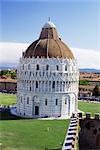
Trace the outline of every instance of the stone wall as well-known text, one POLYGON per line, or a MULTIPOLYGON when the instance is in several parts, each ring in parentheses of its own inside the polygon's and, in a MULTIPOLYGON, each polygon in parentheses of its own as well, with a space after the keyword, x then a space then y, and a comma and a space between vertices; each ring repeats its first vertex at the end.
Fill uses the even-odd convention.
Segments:
POLYGON ((79 125, 78 118, 76 117, 72 117, 70 121, 69 127, 67 133, 65 137, 65 140, 63 145, 62 150, 77 150, 77 146, 78 132, 78 123, 79 125))
POLYGON ((80 117, 80 123, 79 121, 80 125, 80 129, 81 129, 79 133, 79 149, 82 150, 86 149, 87 150, 91 150, 89 149, 94 150, 100 150, 100 118, 99 114, 95 114, 95 115, 94 117, 90 117, 92 116, 88 113, 86 113, 86 118, 82 118, 82 120, 80 117))

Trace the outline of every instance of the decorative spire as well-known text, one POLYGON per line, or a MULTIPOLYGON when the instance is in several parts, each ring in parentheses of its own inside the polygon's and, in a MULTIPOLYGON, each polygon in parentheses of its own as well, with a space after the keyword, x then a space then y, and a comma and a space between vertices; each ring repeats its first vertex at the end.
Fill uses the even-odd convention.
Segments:
POLYGON ((50 21, 50 17, 48 17, 48 21, 50 21))

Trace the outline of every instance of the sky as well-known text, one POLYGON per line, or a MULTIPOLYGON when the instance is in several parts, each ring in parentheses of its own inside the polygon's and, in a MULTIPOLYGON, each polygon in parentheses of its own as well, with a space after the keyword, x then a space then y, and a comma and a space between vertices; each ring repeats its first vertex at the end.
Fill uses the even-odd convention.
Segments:
POLYGON ((78 59, 80 69, 81 68, 91 68, 95 67, 100 69, 100 14, 100 1, 98 0, 36 0, 1 0, 0 3, 0 47, 1 59, 2 63, 7 63, 7 56, 4 54, 9 52, 10 56, 9 56, 13 63, 13 59, 13 58, 17 58, 15 62, 14 63, 17 62, 19 57, 21 57, 21 51, 26 50, 23 48, 25 48, 35 40, 38 38, 42 28, 44 24, 48 21, 48 17, 50 17, 52 22, 56 25, 59 35, 64 42, 69 46, 70 46, 78 59), (15 49, 17 51, 15 56, 14 53, 15 49), (16 49, 17 47, 18 45, 18 49, 16 49))

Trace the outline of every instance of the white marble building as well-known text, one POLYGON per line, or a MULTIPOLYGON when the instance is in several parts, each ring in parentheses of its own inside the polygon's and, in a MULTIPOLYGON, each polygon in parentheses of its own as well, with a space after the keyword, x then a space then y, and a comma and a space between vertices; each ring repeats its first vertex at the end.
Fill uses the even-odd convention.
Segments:
POLYGON ((79 72, 77 67, 77 63, 71 51, 68 46, 66 46, 58 36, 56 28, 54 24, 50 21, 49 21, 43 26, 39 39, 33 42, 22 55, 20 59, 18 68, 17 73, 17 115, 31 118, 42 117, 60 117, 69 118, 72 114, 73 113, 77 113, 77 102, 78 88, 79 72))

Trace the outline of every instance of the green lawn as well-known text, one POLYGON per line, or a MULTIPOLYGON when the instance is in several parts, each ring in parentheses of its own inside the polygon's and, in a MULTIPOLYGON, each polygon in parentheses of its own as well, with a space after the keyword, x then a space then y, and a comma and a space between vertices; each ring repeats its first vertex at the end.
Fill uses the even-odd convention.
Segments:
MULTIPOLYGON (((44 120, 28 119, 26 120, 4 120, 0 121, 0 135, 1 139, 0 143, 1 147, 2 150, 45 150, 45 148, 52 149, 62 148, 61 143, 63 143, 67 129, 69 124, 69 120, 44 120)), ((0 104, 6 105, 10 105, 15 103, 16 101, 16 96, 14 95, 0 94, 0 104)))
POLYGON ((0 106, 1 104, 4 105, 11 105, 16 103, 16 96, 15 95, 7 94, 0 94, 0 106))
POLYGON ((45 150, 45 148, 51 149, 55 149, 63 147, 61 145, 64 141, 65 136, 67 128, 68 128, 69 120, 39 120, 33 119, 35 120, 29 119, 27 120, 17 120, 1 121, 0 124, 1 127, 0 128, 1 139, 0 143, 2 143, 1 145, 1 149, 4 150, 45 150))
POLYGON ((84 102, 80 101, 78 101, 78 106, 79 110, 80 110, 86 113, 86 112, 90 112, 92 115, 93 117, 94 113, 100 113, 100 103, 84 102))
MULTIPOLYGON (((25 120, 4 120, 0 121, 0 135, 1 139, 0 143, 1 147, 2 150, 45 150, 46 148, 50 150, 50 149, 54 150, 52 149, 62 148, 61 143, 63 143, 65 136, 67 128, 68 128, 69 120, 41 120, 31 119, 27 119, 25 120)), ((85 112, 91 112, 92 114, 92 115, 97 112, 98 113, 100 113, 100 103, 90 103, 86 102, 78 101, 78 105, 79 109, 85 112)), ((0 104, 6 105, 10 105, 15 103, 16 101, 16 96, 14 95, 0 94, 0 104)))

